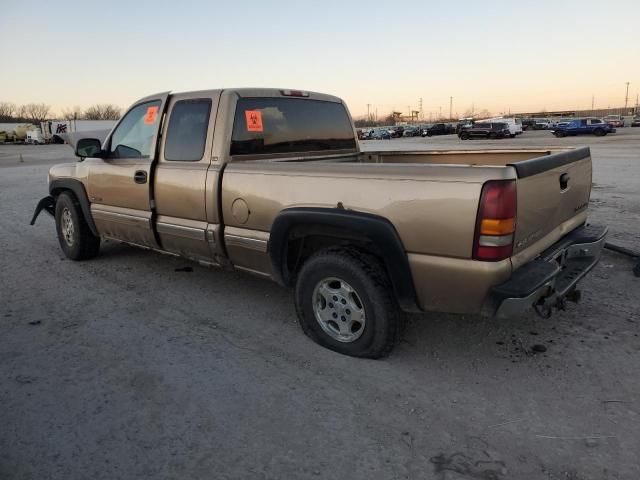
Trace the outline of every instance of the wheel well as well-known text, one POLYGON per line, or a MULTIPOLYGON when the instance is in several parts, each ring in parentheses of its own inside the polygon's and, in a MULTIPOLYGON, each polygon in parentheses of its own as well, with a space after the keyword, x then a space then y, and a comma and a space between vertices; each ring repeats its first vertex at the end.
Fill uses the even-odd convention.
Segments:
POLYGON ((272 224, 269 245, 273 279, 284 286, 294 286, 296 278, 296 274, 306 259, 318 251, 330 247, 347 247, 365 252, 379 259, 392 285, 399 305, 406 311, 419 311, 412 275, 407 255, 398 233, 388 219, 372 214, 339 208, 295 207, 281 211, 272 224))
POLYGON ((286 239, 287 245, 286 264, 287 276, 291 285, 293 285, 298 272, 307 259, 317 252, 332 247, 340 247, 356 249, 370 254, 378 258, 384 267, 383 254, 377 246, 368 238, 360 232, 353 230, 346 230, 324 225, 299 225, 294 227, 289 231, 286 239))
POLYGON ((61 187, 59 188, 53 188, 50 193, 53 196, 57 199, 61 193, 68 193, 72 195, 75 200, 78 200, 76 195, 74 191, 68 188, 61 187))
POLYGON ((73 195, 75 200, 79 203, 85 220, 94 236, 99 236, 95 223, 91 214, 90 205, 84 186, 79 180, 68 178, 53 180, 49 186, 49 193, 56 198, 63 192, 68 192, 73 195))

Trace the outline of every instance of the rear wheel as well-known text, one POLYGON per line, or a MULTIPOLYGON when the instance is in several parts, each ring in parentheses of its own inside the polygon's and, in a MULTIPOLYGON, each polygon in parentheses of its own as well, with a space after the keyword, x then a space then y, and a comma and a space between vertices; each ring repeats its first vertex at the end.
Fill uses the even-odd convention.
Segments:
POLYGON ((467 140, 471 137, 470 136, 468 132, 464 132, 460 133, 460 139, 463 140, 467 140))
POLYGON ((93 235, 83 215, 80 204, 72 193, 64 192, 57 197, 55 213, 57 235, 61 248, 66 256, 73 260, 83 260, 95 257, 99 252, 100 242, 100 238, 93 235))
POLYGON ((598 128, 594 130, 594 135, 599 137, 602 136, 606 135, 606 134, 605 130, 601 128, 598 128))
POLYGON ((332 248, 316 253, 305 262, 298 275, 295 292, 295 300, 298 317, 304 333, 320 345, 343 354, 357 357, 378 358, 386 355, 391 351, 399 336, 402 315, 396 303, 390 283, 380 262, 374 257, 352 249, 336 249, 332 248))

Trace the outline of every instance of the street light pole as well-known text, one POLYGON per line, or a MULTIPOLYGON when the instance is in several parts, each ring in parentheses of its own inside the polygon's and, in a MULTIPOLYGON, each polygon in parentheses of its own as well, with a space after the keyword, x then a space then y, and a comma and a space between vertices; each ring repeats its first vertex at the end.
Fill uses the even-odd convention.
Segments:
POLYGON ((452 102, 453 98, 454 97, 450 96, 450 105, 449 118, 451 121, 452 117, 452 102))
POLYGON ((626 82, 626 86, 625 103, 625 110, 627 109, 628 103, 628 94, 630 82, 626 82))

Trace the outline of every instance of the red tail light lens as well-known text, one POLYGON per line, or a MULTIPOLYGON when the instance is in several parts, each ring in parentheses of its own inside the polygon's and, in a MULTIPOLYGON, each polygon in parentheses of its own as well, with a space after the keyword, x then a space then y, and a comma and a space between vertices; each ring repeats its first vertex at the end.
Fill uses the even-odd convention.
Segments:
POLYGON ((517 203, 516 198, 516 184, 514 180, 499 181, 490 181, 485 183, 481 193, 474 239, 473 258, 477 260, 488 261, 499 261, 510 257, 512 253, 516 222, 517 203))

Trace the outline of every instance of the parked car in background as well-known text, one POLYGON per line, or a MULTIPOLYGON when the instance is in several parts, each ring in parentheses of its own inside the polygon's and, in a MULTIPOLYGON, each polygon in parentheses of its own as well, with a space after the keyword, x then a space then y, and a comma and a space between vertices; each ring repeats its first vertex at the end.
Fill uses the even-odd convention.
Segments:
POLYGON ((625 121, 623 116, 619 115, 608 115, 604 117, 604 121, 610 125, 615 128, 621 128, 625 126, 625 121))
POLYGON ((409 126, 404 128, 403 136, 406 137, 420 136, 420 131, 417 127, 413 126, 409 126))
POLYGON ((535 123, 535 120, 531 118, 524 118, 522 119, 521 120, 523 132, 531 128, 532 130, 535 123))
POLYGON ((614 133, 617 131, 610 124, 601 119, 595 118, 586 118, 582 119, 576 119, 566 123, 563 122, 553 127, 552 132, 556 137, 572 136, 586 134, 592 134, 598 136, 603 136, 609 133, 614 133))
POLYGON ((442 135, 446 135, 454 133, 454 128, 448 124, 442 123, 437 123, 430 126, 423 130, 421 135, 424 137, 427 136, 442 135))
POLYGON ((640 115, 635 115, 637 116, 634 116, 631 123, 631 127, 640 127, 640 115))
POLYGON ((392 139, 391 135, 387 129, 375 129, 369 134, 369 139, 374 139, 378 140, 385 139, 392 139))
POLYGON ((472 127, 474 123, 474 119, 470 118, 466 118, 464 119, 460 119, 456 125, 455 128, 455 134, 459 134, 462 129, 466 127, 472 127))
POLYGON ((535 122, 532 127, 535 130, 545 130, 550 128, 551 124, 552 123, 548 120, 544 119, 537 119, 539 120, 535 120, 535 122))
POLYGON ((395 127, 390 127, 388 130, 391 136, 391 138, 399 138, 403 136, 404 131, 404 127, 402 126, 393 126, 395 127))
POLYGON ((473 126, 467 127, 463 127, 458 134, 459 138, 463 140, 482 138, 497 139, 511 136, 507 123, 497 122, 476 122, 473 126))
POLYGON ((516 135, 520 135, 523 131, 521 119, 513 117, 499 117, 495 118, 492 118, 480 121, 483 123, 491 122, 496 123, 504 123, 508 126, 510 133, 511 138, 515 138, 516 135))
POLYGON ((361 140, 367 140, 371 139, 371 135, 374 129, 370 128, 364 128, 366 129, 362 129, 358 130, 358 139, 361 140))

